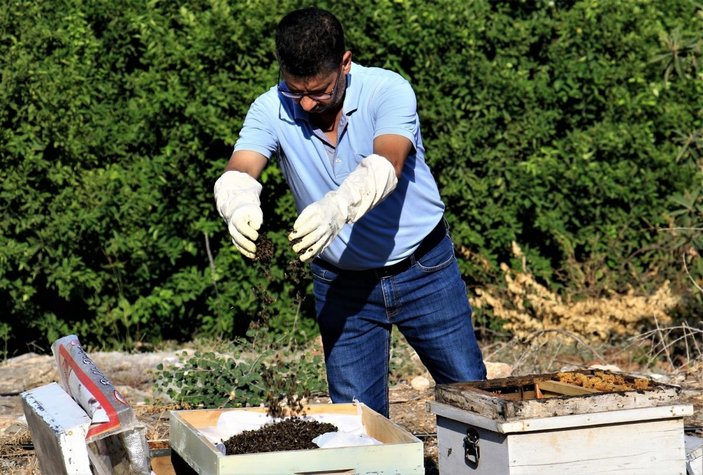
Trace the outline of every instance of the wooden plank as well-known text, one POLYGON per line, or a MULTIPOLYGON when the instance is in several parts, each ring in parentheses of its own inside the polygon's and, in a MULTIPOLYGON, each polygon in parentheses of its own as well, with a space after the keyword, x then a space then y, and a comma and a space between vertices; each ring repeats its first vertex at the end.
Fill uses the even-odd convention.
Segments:
POLYGON ((549 417, 553 416, 587 414, 625 409, 634 409, 674 405, 679 403, 680 399, 678 390, 672 392, 664 391, 653 393, 640 393, 636 392, 618 393, 596 393, 588 395, 554 398, 548 398, 530 401, 524 401, 517 405, 509 406, 506 410, 507 416, 505 421, 530 418, 549 417))
POLYGON ((360 474, 370 473, 374 474, 383 472, 419 475, 424 474, 424 463, 422 455, 422 444, 419 444, 419 453, 408 452, 402 445, 382 445, 357 447, 288 451, 241 455, 225 456, 219 459, 218 474, 269 475, 292 474, 302 472, 323 472, 348 471, 352 470, 360 474))
POLYGON ((683 438, 683 426, 681 418, 629 424, 619 424, 595 427, 577 428, 561 431, 530 432, 508 436, 510 475, 562 475, 566 473, 583 474, 597 473, 630 474, 685 474, 685 458, 683 438))
POLYGON ((203 416, 208 417, 204 414, 197 415, 195 410, 190 410, 186 411, 171 411, 170 418, 169 439, 172 450, 176 452, 185 463, 194 468, 201 474, 219 475, 218 463, 218 459, 224 456, 215 449, 212 443, 199 433, 198 428, 192 424, 192 422, 201 423, 203 416))
POLYGON ((513 401, 520 401, 534 399, 542 397, 542 394, 538 394, 536 390, 526 390, 522 392, 509 393, 501 395, 501 398, 506 400, 513 401))
POLYGON ((507 408, 510 407, 510 402, 502 399, 490 393, 483 391, 476 391, 465 385, 459 384, 449 384, 445 385, 437 385, 435 389, 435 401, 487 416, 504 419, 509 416, 507 408))
POLYGON ((361 406, 362 423, 368 435, 386 444, 403 444, 414 443, 420 440, 414 436, 401 428, 387 419, 366 406, 361 406))
POLYGON ((500 397, 504 393, 518 392, 522 389, 530 389, 535 382, 547 380, 562 381, 564 375, 578 376, 582 375, 588 378, 600 378, 605 377, 624 381, 627 387, 613 384, 612 389, 606 392, 629 390, 634 391, 637 385, 639 390, 647 390, 667 387, 671 386, 641 377, 621 373, 617 373, 601 370, 575 370, 577 371, 559 372, 532 375, 518 376, 480 381, 453 383, 449 385, 437 385, 440 390, 445 387, 452 386, 462 391, 482 393, 489 393, 496 397, 500 397), (635 383, 646 380, 648 388, 643 388, 635 383))
MULTIPOLYGON (((197 429, 216 425, 217 421, 224 410, 218 409, 206 410, 208 411, 198 410, 183 410, 177 411, 178 418, 193 428, 197 429)), ((249 408, 241 410, 250 410, 249 408)), ((251 410, 259 410, 257 408, 251 410)), ((173 415, 174 411, 170 413, 173 415)))
POLYGON ((547 391, 568 396, 575 396, 589 394, 600 393, 600 391, 590 388, 586 388, 572 384, 553 380, 541 380, 535 383, 542 391, 547 391))

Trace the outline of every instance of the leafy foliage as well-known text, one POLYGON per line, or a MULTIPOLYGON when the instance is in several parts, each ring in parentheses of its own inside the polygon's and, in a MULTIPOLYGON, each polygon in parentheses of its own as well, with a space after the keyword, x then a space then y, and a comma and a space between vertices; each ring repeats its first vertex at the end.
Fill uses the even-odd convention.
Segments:
MULTIPOLYGON (((20 6, 2 12, 3 76, 2 107, 3 177, 1 190, 3 215, 0 261, 0 310, 14 329, 24 328, 21 338, 46 344, 70 330, 99 345, 120 346, 165 338, 188 339, 203 329, 211 334, 230 336, 235 333, 235 317, 248 319, 258 310, 250 289, 266 283, 227 244, 226 233, 213 206, 211 187, 222 168, 250 101, 274 78, 272 44, 248 32, 270 30, 276 18, 259 12, 265 6, 222 2, 197 2, 185 7, 155 3, 129 2, 116 6, 106 1, 83 5, 70 2, 17 2, 20 6)), ((276 182, 275 172, 267 180, 276 182)))
POLYGON ((182 352, 176 365, 158 365, 155 390, 182 406, 212 408, 257 406, 265 403, 270 408, 276 408, 283 404, 291 404, 313 396, 326 393, 326 384, 321 354, 307 351, 297 345, 285 345, 260 331, 250 331, 249 336, 254 343, 243 340, 237 341, 221 352, 210 351, 182 352))
MULTIPOLYGON (((267 327, 275 334, 303 340, 316 333, 308 277, 288 264, 295 259, 285 238, 296 214, 279 169, 273 164, 263 173, 265 234, 276 246, 271 263, 249 263, 233 249, 212 201, 212 186, 226 161, 250 103, 276 80, 272 32, 279 18, 301 2, 198 0, 181 5, 171 2, 82 2, 18 0, 0 12, 0 160, 0 309, 3 341, 10 355, 29 343, 42 347, 64 334, 75 333, 89 345, 130 347, 141 341, 186 340, 198 335, 228 338, 244 334, 253 323, 267 327)), ((471 285, 482 286, 502 281, 501 262, 516 268, 510 245, 519 242, 532 275, 552 289, 595 295, 631 288, 656 289, 667 278, 679 290, 700 279, 701 157, 703 142, 702 9, 688 0, 665 2, 604 0, 522 1, 354 2, 320 2, 341 17, 356 61, 397 70, 411 81, 417 94, 428 160, 440 184, 464 276, 471 285)))

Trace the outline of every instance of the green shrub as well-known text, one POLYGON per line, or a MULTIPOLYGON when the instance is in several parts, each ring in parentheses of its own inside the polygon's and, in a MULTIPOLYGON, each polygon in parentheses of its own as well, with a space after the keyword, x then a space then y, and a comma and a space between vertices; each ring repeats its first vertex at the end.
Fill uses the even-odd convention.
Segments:
MULTIPOLYGON (((309 276, 288 268, 294 257, 285 238, 296 214, 279 169, 273 165, 263 173, 265 233, 274 243, 275 255, 271 263, 249 263, 235 251, 213 205, 212 186, 224 166, 250 103, 276 80, 272 32, 280 17, 300 2, 227 1, 161 2, 18 2, 0 12, 0 157, 3 163, 0 190, 0 309, 10 355, 30 344, 45 348, 59 336, 74 332, 88 345, 129 347, 141 341, 188 340, 198 335, 231 338, 258 323, 283 336, 292 328, 302 341, 315 333, 309 276)), ((683 287, 690 282, 680 266, 681 257, 698 248, 700 213, 703 83, 700 71, 703 17, 700 6, 691 1, 522 1, 356 2, 321 2, 341 17, 357 62, 396 69, 411 81, 417 93, 428 160, 439 182, 467 283, 484 287, 500 278, 499 263, 511 260, 511 242, 520 244, 531 272, 552 288, 594 294, 652 285, 666 278, 683 287), (692 228, 684 235, 676 227, 692 228)), ((692 270, 700 275, 700 262, 690 259, 692 270)))
POLYGON ((182 352, 178 363, 173 365, 161 365, 157 367, 155 388, 157 393, 165 395, 172 401, 183 406, 212 408, 217 407, 243 407, 264 405, 274 408, 282 404, 290 405, 303 399, 326 394, 327 389, 321 355, 308 352, 296 345, 289 346, 266 333, 249 331, 249 336, 253 342, 239 341, 229 345, 219 352, 210 351, 182 352))
MULTIPOLYGON (((225 229, 214 208, 211 187, 225 163, 249 103, 275 76, 271 39, 262 39, 276 22, 268 5, 219 2, 190 3, 189 7, 139 2, 77 4, 72 2, 18 2, 18 7, 2 12, 2 124, 3 159, 2 202, 5 219, 1 225, 0 276, 0 311, 15 330, 11 344, 15 349, 30 340, 44 346, 69 331, 79 334, 84 341, 106 346, 130 346, 138 341, 158 341, 164 338, 189 339, 201 331, 214 335, 233 336, 239 318, 251 321, 259 305, 251 296, 251 288, 266 286, 264 275, 257 275, 229 245, 225 229)), ((271 201, 265 212, 273 216, 279 204, 271 201)), ((297 308, 283 304, 279 306, 293 315, 297 308)), ((268 173, 270 182, 276 183, 276 173, 268 173)))

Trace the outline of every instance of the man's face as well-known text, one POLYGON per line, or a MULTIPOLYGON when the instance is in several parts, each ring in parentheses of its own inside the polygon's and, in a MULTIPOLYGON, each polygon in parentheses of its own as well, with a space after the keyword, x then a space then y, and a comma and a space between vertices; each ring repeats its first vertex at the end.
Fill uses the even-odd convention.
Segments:
POLYGON ((346 87, 346 83, 343 64, 338 69, 330 73, 324 73, 308 78, 301 78, 289 75, 282 71, 282 77, 285 84, 285 88, 280 88, 280 92, 285 96, 297 101, 306 112, 313 114, 321 114, 336 109, 342 103, 346 87))

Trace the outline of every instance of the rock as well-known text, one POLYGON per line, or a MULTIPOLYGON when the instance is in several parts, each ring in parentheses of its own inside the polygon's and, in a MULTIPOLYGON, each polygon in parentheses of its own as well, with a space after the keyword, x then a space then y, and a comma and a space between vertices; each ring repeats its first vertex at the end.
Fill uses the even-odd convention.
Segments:
POLYGON ((23 417, 17 419, 7 427, 4 430, 4 435, 10 437, 20 435, 26 433, 28 430, 28 426, 25 418, 23 417))
MULTIPOLYGON (((0 437, 4 437, 7 435, 6 432, 9 428, 23 426, 26 430, 27 424, 25 417, 21 412, 22 409, 20 408, 19 413, 9 414, 0 414, 0 437)), ((13 429, 11 429, 13 435, 16 431, 13 429)))
POLYGON ((430 382, 426 377, 422 376, 416 376, 411 380, 411 384, 412 388, 419 391, 423 391, 429 388, 430 386, 430 382))
POLYGON ((53 357, 45 355, 44 356, 33 353, 29 353, 5 360, 0 366, 0 396, 17 396, 22 392, 42 385, 57 379, 58 374, 55 368, 55 361, 53 357))
POLYGON ((496 362, 491 362, 485 361, 484 363, 486 367, 487 373, 487 379, 492 379, 505 378, 510 376, 513 370, 512 366, 508 364, 504 363, 496 362))

